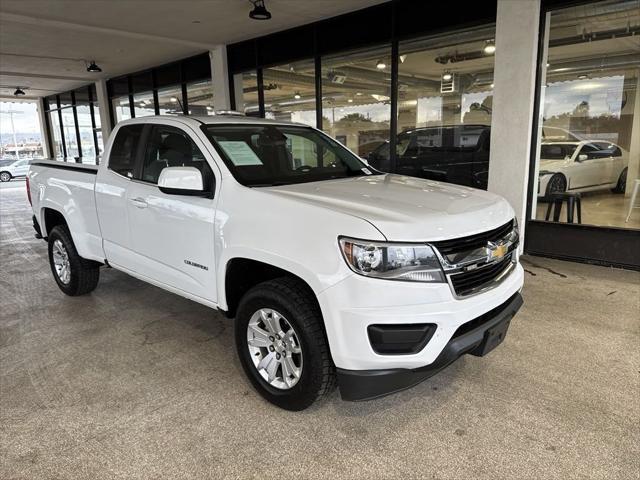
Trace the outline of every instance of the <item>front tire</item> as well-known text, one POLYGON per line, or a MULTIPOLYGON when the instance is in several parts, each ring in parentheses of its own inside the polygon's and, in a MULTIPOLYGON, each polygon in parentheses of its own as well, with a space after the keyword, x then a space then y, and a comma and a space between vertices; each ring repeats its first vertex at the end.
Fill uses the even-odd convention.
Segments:
POLYGON ((48 236, 48 250, 50 266, 55 280, 61 291, 67 295, 72 296, 79 296, 93 291, 97 286, 99 279, 99 263, 79 257, 67 226, 61 225, 55 226, 48 236))
POLYGON ((3 182, 9 182, 12 178, 12 176, 10 172, 2 171, 4 172, 0 172, 0 181, 3 182))
POLYGON ((335 372, 324 330, 322 315, 311 291, 300 280, 284 277, 262 283, 251 289, 243 298, 238 309, 235 321, 235 338, 238 355, 245 373, 255 388, 266 400, 283 409, 297 411, 305 409, 321 397, 332 391, 335 386, 335 372))
POLYGON ((621 173, 619 177, 618 181, 615 187, 610 190, 614 193, 621 194, 625 193, 626 188, 627 172, 628 168, 626 166, 621 173))

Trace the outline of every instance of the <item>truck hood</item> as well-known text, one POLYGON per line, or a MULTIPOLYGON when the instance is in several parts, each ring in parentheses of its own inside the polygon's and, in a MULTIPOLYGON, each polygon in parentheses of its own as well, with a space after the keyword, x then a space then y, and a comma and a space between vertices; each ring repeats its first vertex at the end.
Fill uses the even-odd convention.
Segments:
POLYGON ((466 236, 496 228, 513 219, 513 212, 509 204, 499 196, 478 189, 411 177, 388 174, 265 188, 272 194, 336 211, 366 220, 375 226, 390 241, 432 241, 466 236))

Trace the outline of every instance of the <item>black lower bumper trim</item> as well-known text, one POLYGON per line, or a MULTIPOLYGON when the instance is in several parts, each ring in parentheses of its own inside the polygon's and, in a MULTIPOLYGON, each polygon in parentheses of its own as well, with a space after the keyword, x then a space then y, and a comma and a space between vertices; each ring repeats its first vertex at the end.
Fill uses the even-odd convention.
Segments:
POLYGON ((473 355, 482 356, 501 341, 510 321, 524 303, 520 294, 516 293, 504 303, 490 311, 462 325, 454 334, 452 338, 433 363, 416 369, 355 370, 337 369, 337 377, 342 400, 353 401, 370 400, 412 387, 441 371, 461 356, 468 353, 473 355), (487 339, 487 331, 496 329, 500 331, 499 342, 494 339, 487 339), (486 346, 487 340, 491 342, 490 349, 486 346))

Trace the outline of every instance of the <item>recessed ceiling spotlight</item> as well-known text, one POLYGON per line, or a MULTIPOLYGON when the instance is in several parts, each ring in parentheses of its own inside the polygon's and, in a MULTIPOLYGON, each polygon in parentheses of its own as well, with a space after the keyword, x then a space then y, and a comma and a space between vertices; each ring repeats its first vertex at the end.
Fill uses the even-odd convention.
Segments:
POLYGON ((93 73, 97 73, 102 72, 102 69, 96 64, 94 60, 93 59, 87 67, 87 72, 93 73))
POLYGON ((386 68, 386 65, 383 60, 379 60, 376 65, 376 68, 382 70, 386 68))
POLYGON ((406 61, 407 54, 403 54, 405 55, 400 55, 399 57, 400 63, 404 63, 405 59, 406 61))
POLYGON ((493 90, 494 86, 494 83, 491 83, 490 85, 490 89, 491 87, 493 90))
POLYGON ((18 87, 16 87, 16 89, 14 93, 14 96, 22 96, 26 95, 26 94, 22 88, 18 87))
POLYGON ((171 97, 170 100, 171 102, 176 103, 178 101, 177 97, 171 97))
POLYGON ((450 81, 452 78, 452 73, 449 71, 445 71, 442 76, 442 80, 446 81, 450 81))
POLYGON ((362 96, 363 95, 362 92, 356 92, 356 96, 362 96))
POLYGON ((496 50, 496 48, 495 44, 493 40, 487 40, 483 50, 486 55, 494 54, 496 50))
POLYGON ((263 0, 250 0, 254 7, 252 11, 249 14, 249 18, 257 20, 267 20, 271 18, 271 13, 267 10, 263 0))
POLYGON ((350 98, 346 101, 349 103, 353 103, 353 99, 351 98, 350 98))
POLYGON ((296 99, 300 99, 301 97, 300 93, 298 92, 300 91, 296 91, 294 95, 295 100, 296 99))
POLYGON ((586 74, 579 74, 577 78, 581 80, 587 79, 590 77, 586 74))

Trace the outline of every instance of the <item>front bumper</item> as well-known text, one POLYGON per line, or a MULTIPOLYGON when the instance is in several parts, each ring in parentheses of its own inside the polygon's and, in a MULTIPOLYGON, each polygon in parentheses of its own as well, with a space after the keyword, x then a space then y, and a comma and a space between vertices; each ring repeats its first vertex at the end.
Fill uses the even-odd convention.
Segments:
POLYGON ((365 370, 352 370, 337 368, 337 377, 342 399, 349 401, 369 400, 409 388, 432 376, 452 363, 461 356, 467 353, 478 356, 484 355, 487 350, 486 342, 494 342, 491 348, 501 342, 511 320, 523 303, 520 293, 514 293, 507 301, 488 312, 460 326, 451 339, 442 350, 434 362, 422 367, 411 369, 404 368, 365 370), (489 331, 499 330, 501 338, 488 338, 489 331))

